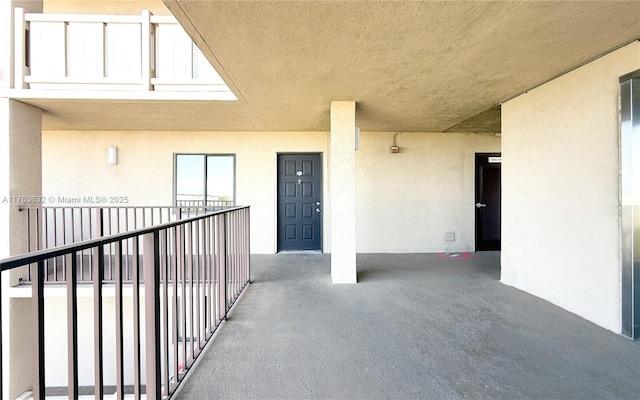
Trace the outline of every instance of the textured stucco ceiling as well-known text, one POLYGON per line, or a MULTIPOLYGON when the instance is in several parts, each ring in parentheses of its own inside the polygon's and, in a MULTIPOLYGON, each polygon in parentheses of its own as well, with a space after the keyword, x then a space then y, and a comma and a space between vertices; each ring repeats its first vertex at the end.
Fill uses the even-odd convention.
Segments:
MULTIPOLYGON (((551 1, 409 1, 405 2, 335 1, 239 1, 163 0, 240 99, 233 103, 203 102, 137 103, 138 116, 133 125, 148 129, 263 130, 329 130, 329 104, 333 100, 357 100, 357 124, 363 130, 388 131, 499 131, 500 102, 640 36, 640 1, 555 2, 551 1)), ((92 124, 103 129, 126 129, 127 117, 119 119, 101 117, 106 106, 124 116, 130 107, 112 102, 70 102, 65 106, 49 101, 40 101, 40 105, 50 110, 44 126, 54 129, 92 124), (74 122, 74 115, 83 104, 86 108, 82 121, 74 122)))

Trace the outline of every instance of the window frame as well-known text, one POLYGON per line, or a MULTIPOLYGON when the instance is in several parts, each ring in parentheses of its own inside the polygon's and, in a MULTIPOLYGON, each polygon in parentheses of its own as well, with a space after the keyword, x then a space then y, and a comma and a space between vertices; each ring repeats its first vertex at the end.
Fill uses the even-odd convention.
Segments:
POLYGON ((203 194, 206 205, 207 195, 208 163, 208 157, 232 157, 233 179, 233 191, 232 206, 236 206, 236 175, 237 177, 236 168, 236 153, 192 153, 182 152, 180 153, 173 153, 173 205, 177 207, 177 196, 178 174, 177 165, 179 156, 202 156, 204 164, 203 182, 203 194))

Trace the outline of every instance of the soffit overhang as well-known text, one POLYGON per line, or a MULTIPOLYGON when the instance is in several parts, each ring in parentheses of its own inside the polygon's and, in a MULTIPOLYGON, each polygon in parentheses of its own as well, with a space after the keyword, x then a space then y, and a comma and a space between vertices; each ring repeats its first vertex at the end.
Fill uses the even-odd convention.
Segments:
POLYGON ((364 131, 438 131, 495 132, 500 130, 499 103, 640 37, 640 2, 636 1, 488 1, 388 1, 241 1, 163 0, 167 6, 201 49, 240 101, 234 102, 204 101, 145 101, 102 99, 19 99, 45 109, 44 129, 279 131, 329 131, 329 104, 336 99, 357 101, 357 125, 364 131))

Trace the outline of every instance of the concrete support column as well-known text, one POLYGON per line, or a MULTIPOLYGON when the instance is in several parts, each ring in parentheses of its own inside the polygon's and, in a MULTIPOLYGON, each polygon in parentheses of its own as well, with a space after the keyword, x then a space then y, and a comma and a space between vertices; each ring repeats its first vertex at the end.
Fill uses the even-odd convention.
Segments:
MULTIPOLYGON (((14 34, 13 29, 14 7, 21 7, 27 12, 43 12, 43 0, 13 0, 0 2, 0 258, 25 252, 27 248, 26 237, 26 216, 18 211, 15 196, 41 196, 42 172, 41 110, 7 98, 7 90, 16 86, 13 81, 14 56, 13 52, 14 34)), ((31 298, 10 298, 8 287, 16 284, 24 271, 13 271, 9 273, 3 273, 0 291, 2 318, 1 324, 2 334, 2 391, 0 399, 12 399, 32 388, 31 325, 31 298)))
POLYGON ((355 101, 333 101, 331 105, 330 166, 331 218, 331 274, 333 283, 357 283, 356 258, 356 237, 355 154, 355 101))
MULTIPOLYGON (((18 203, 27 203, 21 200, 24 197, 36 198, 42 194, 42 169, 41 110, 5 97, 0 97, 0 258, 27 252, 27 223, 25 213, 18 211, 18 203)), ((9 287, 18 283, 20 278, 25 276, 27 270, 22 270, 2 273, 2 286, 0 290, 2 298, 2 347, 3 399, 12 399, 32 388, 31 353, 31 299, 9 297, 9 287)))

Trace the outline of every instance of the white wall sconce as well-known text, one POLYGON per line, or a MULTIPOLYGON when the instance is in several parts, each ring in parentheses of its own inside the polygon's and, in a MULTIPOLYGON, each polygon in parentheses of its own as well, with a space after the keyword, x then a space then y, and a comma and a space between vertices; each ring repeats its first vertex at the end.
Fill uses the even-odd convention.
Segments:
POLYGON ((117 163, 117 147, 115 146, 110 146, 108 149, 108 163, 111 165, 116 165, 117 163))
POLYGON ((393 143, 391 147, 390 148, 390 153, 394 154, 400 152, 400 149, 398 145, 397 147, 396 141, 396 137, 402 132, 398 132, 394 134, 393 139, 393 143))

